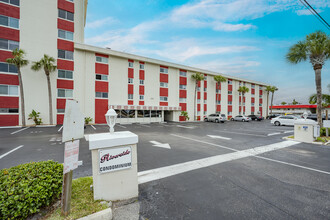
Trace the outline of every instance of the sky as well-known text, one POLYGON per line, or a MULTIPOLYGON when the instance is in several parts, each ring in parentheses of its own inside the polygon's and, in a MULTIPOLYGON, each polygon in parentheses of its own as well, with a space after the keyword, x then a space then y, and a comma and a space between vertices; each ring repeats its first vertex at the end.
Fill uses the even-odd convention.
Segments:
MULTIPOLYGON (((290 47, 299 41, 304 40, 305 36, 315 31, 320 30, 330 35, 330 31, 297 0, 197 0, 193 1, 179 0, 89 0, 87 12, 87 20, 85 28, 85 43, 96 46, 108 47, 114 50, 121 51, 214 71, 228 75, 254 80, 274 85, 279 88, 274 97, 274 103, 290 102, 294 99, 299 102, 304 104, 308 103, 308 97, 316 92, 314 71, 311 64, 307 61, 297 64, 291 64, 286 61, 285 57, 290 47)), ((330 0, 308 0, 315 10, 330 24, 330 0)), ((327 61, 322 70, 322 89, 324 93, 330 93, 327 87, 330 82, 330 61, 327 61)))

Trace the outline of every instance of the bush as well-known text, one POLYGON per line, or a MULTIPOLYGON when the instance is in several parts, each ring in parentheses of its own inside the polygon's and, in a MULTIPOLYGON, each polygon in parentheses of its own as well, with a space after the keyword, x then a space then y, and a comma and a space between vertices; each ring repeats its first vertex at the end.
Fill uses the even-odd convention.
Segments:
POLYGON ((6 169, 1 170, 0 175, 0 219, 25 219, 30 215, 39 212, 40 208, 50 205, 54 200, 58 198, 61 193, 63 174, 63 165, 53 161, 43 161, 41 162, 33 162, 6 169))
MULTIPOLYGON (((326 128, 324 127, 323 126, 320 130, 320 136, 325 136, 326 134, 326 128)), ((330 136, 330 128, 328 128, 328 133, 330 136)))
POLYGON ((32 111, 29 115, 28 121, 29 120, 33 120, 35 124, 36 125, 40 125, 42 123, 42 119, 40 117, 40 112, 35 112, 37 111, 33 110, 32 111))

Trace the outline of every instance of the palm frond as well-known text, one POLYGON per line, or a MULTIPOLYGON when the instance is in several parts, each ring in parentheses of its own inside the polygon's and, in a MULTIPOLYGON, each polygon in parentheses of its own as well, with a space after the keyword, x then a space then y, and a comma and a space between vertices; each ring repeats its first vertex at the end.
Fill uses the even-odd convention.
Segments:
POLYGON ((308 49, 307 51, 307 46, 306 42, 302 41, 299 41, 298 43, 292 46, 289 50, 289 51, 286 56, 287 62, 288 60, 291 64, 292 63, 296 64, 307 59, 307 55, 308 49))

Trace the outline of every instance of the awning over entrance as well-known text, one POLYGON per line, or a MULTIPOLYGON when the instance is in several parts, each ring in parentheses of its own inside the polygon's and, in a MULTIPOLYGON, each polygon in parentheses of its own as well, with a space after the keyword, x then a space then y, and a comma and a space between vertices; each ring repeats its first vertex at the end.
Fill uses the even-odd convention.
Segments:
POLYGON ((120 109, 128 110, 166 110, 181 111, 181 106, 176 106, 178 107, 172 106, 153 106, 135 105, 109 105, 109 108, 116 109, 122 110, 120 109))

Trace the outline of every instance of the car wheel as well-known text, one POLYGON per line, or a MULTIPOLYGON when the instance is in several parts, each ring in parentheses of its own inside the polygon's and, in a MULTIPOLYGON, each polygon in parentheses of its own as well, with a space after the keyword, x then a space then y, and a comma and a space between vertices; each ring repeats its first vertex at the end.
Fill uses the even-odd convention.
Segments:
POLYGON ((224 121, 221 121, 221 123, 224 123, 224 121))
POLYGON ((206 122, 208 122, 208 119, 206 118, 203 120, 206 122))
POLYGON ((217 119, 214 121, 217 123, 219 123, 219 120, 217 119))
POLYGON ((280 126, 280 122, 278 121, 277 120, 274 124, 277 126, 280 126))
POLYGON ((232 119, 231 117, 231 121, 234 121, 233 117, 232 119))
POLYGON ((245 119, 242 119, 243 122, 245 122, 245 119))

